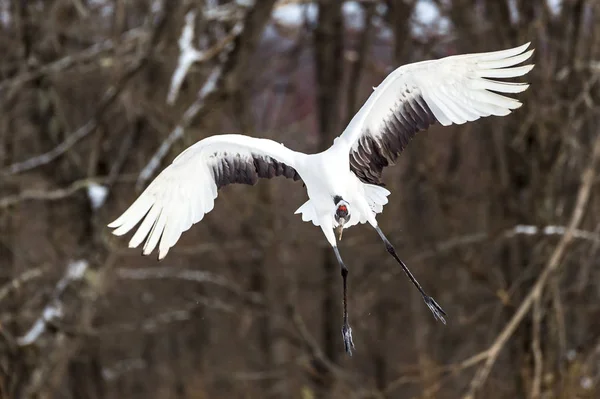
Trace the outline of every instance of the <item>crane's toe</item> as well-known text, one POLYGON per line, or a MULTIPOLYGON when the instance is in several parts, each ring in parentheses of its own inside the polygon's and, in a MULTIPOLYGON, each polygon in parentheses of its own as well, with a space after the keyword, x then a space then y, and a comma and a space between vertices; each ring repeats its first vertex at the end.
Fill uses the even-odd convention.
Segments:
POLYGON ((424 295, 423 298, 425 302, 434 315, 435 318, 446 324, 446 321, 444 317, 446 314, 445 312, 435 300, 431 297, 424 295))
POLYGON ((346 353, 350 356, 352 356, 352 349, 355 349, 352 336, 352 330, 349 324, 345 323, 342 328, 342 334, 343 336, 346 353))

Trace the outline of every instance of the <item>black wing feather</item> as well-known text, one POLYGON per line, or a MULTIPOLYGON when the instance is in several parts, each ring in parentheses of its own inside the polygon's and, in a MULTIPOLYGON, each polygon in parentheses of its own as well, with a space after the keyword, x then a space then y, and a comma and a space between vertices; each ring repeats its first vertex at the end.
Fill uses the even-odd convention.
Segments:
POLYGON ((213 174, 216 185, 218 189, 230 184, 241 184, 254 185, 258 182, 259 178, 265 178, 270 179, 277 176, 282 176, 293 179, 295 181, 300 180, 300 176, 294 168, 271 157, 257 154, 253 154, 249 157, 233 153, 216 153, 211 156, 213 159, 213 174))
POLYGON ((383 186, 381 179, 384 168, 394 164, 399 156, 417 132, 424 130, 437 121, 431 110, 422 97, 411 93, 406 93, 406 97, 397 103, 396 107, 391 109, 380 126, 380 131, 375 134, 367 129, 362 134, 357 146, 350 151, 350 167, 352 171, 362 182, 383 186))

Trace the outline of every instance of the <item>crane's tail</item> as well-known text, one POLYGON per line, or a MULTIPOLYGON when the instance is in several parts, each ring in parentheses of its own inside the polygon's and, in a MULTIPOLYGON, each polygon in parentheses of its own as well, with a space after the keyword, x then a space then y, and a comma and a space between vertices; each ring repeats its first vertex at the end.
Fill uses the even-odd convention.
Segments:
MULTIPOLYGON (((381 213, 384 205, 388 204, 388 196, 391 194, 389 190, 379 186, 370 184, 363 184, 364 195, 371 210, 375 213, 381 213)), ((295 214, 302 214, 302 219, 305 223, 311 221, 316 226, 320 226, 317 210, 310 199, 295 211, 295 214)), ((368 215, 361 214, 357 215, 351 213, 351 218, 344 226, 348 228, 359 223, 366 223, 368 219, 368 215)))
POLYGON ((383 209, 383 206, 387 204, 388 200, 387 196, 391 195, 390 191, 380 186, 363 183, 364 190, 364 194, 371 209, 375 213, 381 213, 383 209))
POLYGON ((316 226, 320 225, 315 207, 313 205, 310 199, 296 210, 294 214, 302 213, 302 220, 305 222, 311 221, 316 226))

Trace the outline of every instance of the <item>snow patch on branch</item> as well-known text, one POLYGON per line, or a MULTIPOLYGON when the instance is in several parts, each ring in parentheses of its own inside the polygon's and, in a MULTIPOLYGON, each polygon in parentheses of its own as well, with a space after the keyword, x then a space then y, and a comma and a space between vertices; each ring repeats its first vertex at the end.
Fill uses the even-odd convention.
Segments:
POLYGON ((60 319, 63 315, 63 304, 60 298, 64 291, 71 283, 82 279, 89 265, 86 260, 79 260, 70 263, 63 277, 59 280, 54 289, 53 298, 49 304, 43 309, 42 314, 34 323, 32 327, 22 336, 17 338, 17 344, 20 346, 26 346, 35 343, 46 330, 48 324, 57 319, 60 319))
MULTIPOLYGON (((550 225, 541 227, 530 225, 517 225, 506 233, 510 236, 515 235, 561 235, 561 236, 565 234, 567 230, 566 226, 550 225)), ((593 232, 577 229, 573 230, 573 237, 583 239, 590 241, 600 241, 600 235, 593 232)))
POLYGON ((87 187, 87 194, 90 201, 91 206, 94 211, 102 207, 108 195, 109 190, 106 186, 91 182, 87 187))
POLYGON ((185 17, 185 24, 178 42, 180 51, 178 65, 173 74, 170 87, 167 98, 167 103, 171 105, 176 101, 181 85, 192 64, 202 58, 201 52, 194 48, 192 42, 194 38, 194 26, 196 19, 196 10, 190 10, 185 17))
POLYGON ((61 303, 57 302, 58 303, 52 303, 45 307, 41 315, 27 333, 23 336, 17 339, 17 344, 21 346, 25 346, 30 345, 36 341, 46 329, 47 324, 53 320, 62 317, 63 311, 61 303))
MULTIPOLYGON (((139 174, 136 184, 136 189, 141 189, 146 181, 150 179, 173 144, 183 136, 184 131, 189 125, 194 117, 204 108, 207 97, 218 90, 217 84, 223 74, 224 65, 235 46, 234 40, 244 31, 244 19, 242 15, 225 38, 214 46, 203 51, 198 51, 192 46, 193 34, 193 25, 196 15, 194 11, 190 11, 186 16, 186 23, 179 42, 183 53, 187 52, 189 54, 180 56, 179 65, 172 78, 171 87, 166 101, 172 103, 176 100, 180 86, 189 68, 194 61, 204 61, 216 57, 219 62, 214 68, 199 91, 196 99, 185 111, 180 122, 171 132, 139 174)), ((235 10, 239 10, 243 7, 234 7, 235 10)), ((203 11, 205 18, 208 11, 203 11)))
POLYGON ((210 74, 202 88, 199 92, 196 101, 190 105, 184 114, 181 122, 169 135, 163 142, 150 160, 140 173, 136 183, 136 188, 141 189, 146 182, 154 173, 174 143, 183 136, 184 130, 198 112, 204 107, 205 99, 212 93, 216 91, 217 87, 217 83, 222 73, 222 66, 218 65, 210 74))

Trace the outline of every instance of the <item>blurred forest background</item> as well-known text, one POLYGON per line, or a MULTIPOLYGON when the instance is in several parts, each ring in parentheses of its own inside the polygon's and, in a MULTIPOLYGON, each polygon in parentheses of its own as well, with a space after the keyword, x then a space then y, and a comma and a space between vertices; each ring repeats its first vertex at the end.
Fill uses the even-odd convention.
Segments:
POLYGON ((562 398, 600 398, 600 216, 600 113, 600 0, 373 0, 351 1, 236 0, 0 0, 0 396, 8 398, 562 398), (213 212, 186 233, 162 263, 127 248, 127 238, 114 238, 106 227, 178 153, 202 137, 225 132, 272 138, 293 149, 312 153, 327 148, 385 75, 401 64, 461 53, 500 50, 530 41, 536 49, 530 89, 518 97, 525 105, 511 115, 447 128, 437 125, 416 137, 384 179, 393 194, 378 221, 425 288, 448 313, 448 326, 437 323, 370 226, 347 230, 339 247, 350 269, 349 300, 356 350, 352 358, 345 356, 341 335, 341 284, 337 262, 321 232, 292 213, 307 199, 302 184, 280 179, 222 189, 213 212))

